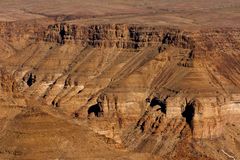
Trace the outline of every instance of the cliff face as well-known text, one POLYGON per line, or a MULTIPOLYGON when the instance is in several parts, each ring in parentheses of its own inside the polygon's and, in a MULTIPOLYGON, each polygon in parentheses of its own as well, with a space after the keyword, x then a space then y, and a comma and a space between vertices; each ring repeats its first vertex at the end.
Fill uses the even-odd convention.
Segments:
MULTIPOLYGON (((72 117, 80 121, 87 121, 89 127, 95 132, 106 136, 134 150, 149 152, 163 156, 172 151, 177 155, 181 152, 181 145, 187 144, 196 146, 196 154, 205 155, 202 151, 203 146, 198 146, 197 142, 202 141, 210 149, 209 139, 216 139, 221 143, 221 138, 227 136, 223 130, 231 128, 226 125, 238 122, 240 114, 240 82, 239 29, 225 29, 186 31, 177 28, 163 27, 155 27, 119 24, 85 25, 61 23, 57 24, 16 24, 12 23, 1 23, 0 31, 1 39, 14 50, 1 65, 7 69, 13 79, 15 86, 8 86, 7 90, 17 90, 27 98, 31 97, 38 100, 44 105, 63 113, 67 117, 72 117), (164 144, 167 140, 168 144, 164 144)), ((237 147, 232 147, 229 151, 239 157, 237 147)), ((211 156, 216 159, 217 150, 211 156)), ((240 130, 233 130, 234 134, 238 134, 240 130)), ((235 138, 236 142, 240 142, 239 138, 235 138)), ((2 85, 4 92, 6 87, 2 85)), ((225 159, 223 154, 220 158, 225 159)), ((2 80, 7 79, 3 76, 2 80)))
POLYGON ((79 26, 72 24, 59 23, 59 24, 49 25, 47 30, 44 36, 44 40, 50 42, 55 42, 63 44, 69 42, 79 43, 80 45, 85 46, 89 45, 95 47, 113 48, 114 47, 118 48, 133 49, 137 49, 145 47, 149 47, 158 46, 161 44, 172 44, 186 48, 191 48, 193 44, 189 42, 190 38, 186 34, 182 33, 179 29, 169 28, 152 27, 135 25, 113 24, 97 25, 83 26, 79 26))

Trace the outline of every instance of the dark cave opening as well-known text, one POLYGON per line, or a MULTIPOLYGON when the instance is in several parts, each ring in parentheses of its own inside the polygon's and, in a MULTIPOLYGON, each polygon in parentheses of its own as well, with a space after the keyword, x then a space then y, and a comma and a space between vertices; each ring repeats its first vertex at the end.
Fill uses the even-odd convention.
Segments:
POLYGON ((64 38, 64 37, 66 33, 64 27, 62 27, 59 33, 61 38, 60 43, 63 44, 65 43, 64 38))
POLYGON ((101 117, 103 113, 103 111, 100 103, 96 103, 98 104, 95 104, 89 107, 88 112, 88 116, 93 113, 94 113, 95 117, 101 117))
POLYGON ((31 73, 27 81, 27 84, 29 87, 33 85, 36 81, 36 75, 34 75, 31 73))
POLYGON ((192 101, 188 103, 187 104, 184 111, 183 110, 182 115, 185 119, 186 117, 186 121, 192 130, 193 130, 193 120, 195 112, 195 103, 196 102, 192 101))
POLYGON ((158 98, 156 97, 155 97, 151 100, 150 105, 152 107, 153 107, 157 105, 161 107, 160 109, 162 113, 166 114, 166 99, 162 101, 158 98))

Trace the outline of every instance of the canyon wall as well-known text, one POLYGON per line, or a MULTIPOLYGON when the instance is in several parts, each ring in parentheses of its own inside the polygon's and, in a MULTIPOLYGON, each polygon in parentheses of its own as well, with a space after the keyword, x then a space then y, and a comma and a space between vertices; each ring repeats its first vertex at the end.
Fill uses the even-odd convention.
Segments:
MULTIPOLYGON (((3 82, 1 91, 10 90, 21 93, 26 99, 30 97, 38 100, 41 104, 55 109, 78 120, 86 121, 93 130, 129 147, 134 150, 142 150, 157 153, 165 147, 171 152, 173 146, 179 143, 183 138, 190 137, 194 139, 211 139, 223 137, 224 128, 227 123, 239 121, 240 111, 240 63, 239 49, 240 43, 239 30, 231 28, 193 30, 189 31, 177 28, 165 27, 154 27, 135 25, 113 24, 86 25, 67 23, 53 23, 47 22, 43 23, 19 24, 14 25, 14 22, 0 23, 0 37, 10 49, 6 61, 1 62, 1 66, 4 66, 14 80, 14 86, 6 87, 3 82), (161 145, 166 141, 167 135, 172 135, 173 139, 168 146, 161 145), (157 139, 158 144, 147 146, 157 139)), ((2 76, 2 81, 7 78, 2 76)))

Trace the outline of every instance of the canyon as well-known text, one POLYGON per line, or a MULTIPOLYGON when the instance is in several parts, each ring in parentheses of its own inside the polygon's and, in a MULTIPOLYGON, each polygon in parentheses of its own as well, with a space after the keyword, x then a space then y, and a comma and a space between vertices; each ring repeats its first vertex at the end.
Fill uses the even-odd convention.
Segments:
POLYGON ((100 4, 93 0, 86 2, 74 0, 70 3, 52 1, 48 4, 45 0, 38 5, 28 0, 21 3, 16 1, 9 3, 5 0, 0 5, 5 10, 11 10, 14 14, 8 11, 1 13, 0 24, 0 123, 0 159, 180 159, 200 159, 204 160, 221 159, 240 159, 240 31, 238 19, 240 15, 239 11, 240 3, 234 0, 228 1, 223 0, 213 3, 204 1, 194 2, 160 1, 139 1, 139 6, 135 6, 135 1, 130 2, 114 1, 100 4), (56 5, 60 10, 55 11, 47 6, 56 5), (93 10, 89 11, 86 7, 90 5, 93 10), (62 15, 61 9, 66 12, 62 15), (79 4, 83 6, 74 7, 79 4), (82 8, 81 12, 78 7, 82 8))

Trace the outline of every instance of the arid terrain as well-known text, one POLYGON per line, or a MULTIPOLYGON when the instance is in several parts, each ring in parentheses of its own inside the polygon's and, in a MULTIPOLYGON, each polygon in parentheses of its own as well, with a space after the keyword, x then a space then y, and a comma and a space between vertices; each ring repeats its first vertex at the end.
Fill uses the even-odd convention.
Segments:
POLYGON ((240 160, 240 0, 234 0, 120 0, 15 0, 0 0, 0 160, 66 160, 70 159, 103 160, 180 160, 240 160))

